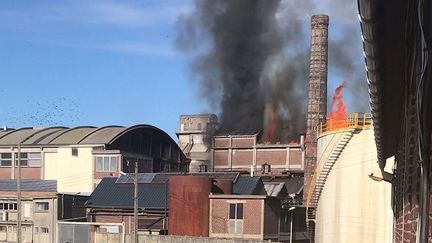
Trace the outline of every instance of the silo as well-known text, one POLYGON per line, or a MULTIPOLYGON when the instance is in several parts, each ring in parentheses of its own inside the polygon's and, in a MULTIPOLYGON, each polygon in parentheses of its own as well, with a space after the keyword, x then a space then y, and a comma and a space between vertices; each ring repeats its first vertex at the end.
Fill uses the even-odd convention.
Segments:
POLYGON ((168 181, 169 195, 168 234, 173 235, 198 236, 209 237, 209 196, 212 186, 212 178, 205 176, 170 176, 168 181))

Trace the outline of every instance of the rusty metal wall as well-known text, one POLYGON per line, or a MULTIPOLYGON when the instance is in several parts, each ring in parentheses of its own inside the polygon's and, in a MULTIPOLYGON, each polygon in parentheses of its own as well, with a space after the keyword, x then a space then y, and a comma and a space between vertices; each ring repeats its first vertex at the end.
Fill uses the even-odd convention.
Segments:
POLYGON ((209 237, 209 196, 212 186, 212 178, 205 176, 171 176, 168 181, 169 193, 169 206, 168 229, 168 234, 173 235, 201 236, 205 237, 209 237))
POLYGON ((309 187, 309 182, 312 174, 316 166, 317 153, 316 148, 317 143, 316 136, 316 128, 321 120, 325 122, 327 110, 327 75, 328 53, 328 31, 329 17, 326 15, 313 15, 311 18, 311 40, 309 86, 309 94, 307 120, 307 130, 305 142, 306 149, 305 154, 305 180, 304 201, 306 198, 309 187))

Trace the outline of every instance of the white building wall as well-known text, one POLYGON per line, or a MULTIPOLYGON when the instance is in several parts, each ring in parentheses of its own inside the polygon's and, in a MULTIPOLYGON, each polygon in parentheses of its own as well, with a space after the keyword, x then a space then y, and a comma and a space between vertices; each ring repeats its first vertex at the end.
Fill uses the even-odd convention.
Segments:
MULTIPOLYGON (((368 176, 371 172, 378 170, 376 149, 374 141, 373 129, 365 129, 355 133, 338 158, 328 176, 321 194, 317 207, 315 240, 319 243, 330 243, 360 242, 375 243, 392 242, 391 233, 392 228, 391 193, 391 184, 384 182, 378 182, 371 180, 368 176)), ((318 140, 318 153, 325 157, 327 154, 325 148, 329 142, 337 140, 336 138, 332 140, 331 136, 338 136, 338 133, 326 135, 318 140)), ((390 172, 393 163, 387 163, 390 168, 386 170, 390 172)), ((332 143, 328 148, 333 148, 332 143)), ((324 159, 320 159, 322 164, 324 159)))
POLYGON ((77 147, 78 151, 78 156, 72 156, 72 147, 59 147, 56 152, 44 152, 44 158, 45 166, 44 170, 46 180, 57 180, 57 187, 59 192, 90 193, 93 191, 93 164, 92 147, 77 147))

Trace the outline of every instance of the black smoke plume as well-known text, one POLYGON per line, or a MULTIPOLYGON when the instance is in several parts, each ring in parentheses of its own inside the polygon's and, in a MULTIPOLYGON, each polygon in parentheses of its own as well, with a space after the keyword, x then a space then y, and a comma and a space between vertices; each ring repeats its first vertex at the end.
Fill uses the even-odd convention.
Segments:
POLYGON ((212 107, 220 110, 221 128, 221 133, 244 134, 255 133, 269 125, 273 122, 269 115, 276 109, 278 116, 278 121, 275 134, 271 137, 272 142, 289 139, 305 131, 306 123, 308 76, 308 66, 310 39, 310 15, 314 13, 316 5, 313 1, 281 0, 196 0, 194 9, 190 14, 179 17, 176 44, 178 49, 190 55, 191 59, 190 72, 193 79, 198 81, 199 91, 212 107))

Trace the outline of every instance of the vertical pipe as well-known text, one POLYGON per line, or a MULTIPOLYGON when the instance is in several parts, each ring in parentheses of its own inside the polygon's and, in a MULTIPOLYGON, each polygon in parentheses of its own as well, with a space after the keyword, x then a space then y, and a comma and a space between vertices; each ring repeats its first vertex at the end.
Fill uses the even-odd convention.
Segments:
MULTIPOLYGON (((329 17, 326 15, 313 15, 311 19, 311 41, 310 62, 309 85, 309 94, 307 120, 307 130, 305 142, 305 160, 306 164, 305 169, 305 188, 309 188, 310 179, 312 178, 312 173, 316 167, 317 151, 317 140, 317 129, 320 122, 325 122, 327 110, 327 73, 328 51, 328 29, 329 17)), ((304 189, 304 199, 306 199, 308 191, 304 189)))
POLYGON ((17 164, 18 169, 17 174, 17 242, 20 243, 22 242, 22 229, 21 231, 22 223, 22 214, 21 209, 22 211, 21 202, 21 143, 19 143, 18 146, 18 159, 17 164))
POLYGON ((138 160, 136 160, 135 163, 135 168, 134 187, 134 242, 137 243, 138 243, 138 160))

